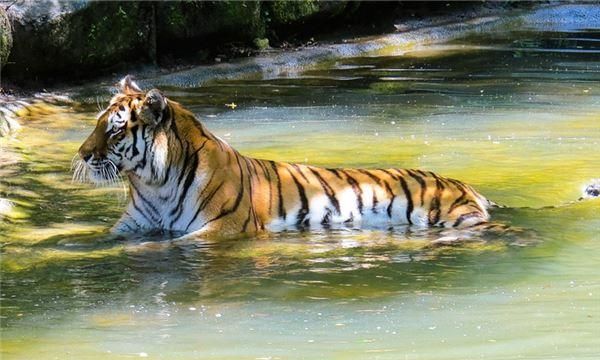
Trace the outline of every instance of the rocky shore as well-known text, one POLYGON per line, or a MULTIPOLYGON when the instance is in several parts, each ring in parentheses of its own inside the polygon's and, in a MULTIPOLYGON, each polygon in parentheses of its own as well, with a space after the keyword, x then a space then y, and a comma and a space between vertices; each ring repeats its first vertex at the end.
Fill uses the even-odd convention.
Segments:
POLYGON ((514 8, 534 5, 508 2, 487 3, 477 2, 380 2, 358 1, 231 1, 139 2, 119 1, 115 2, 38 0, 34 1, 17 1, 0 4, 0 61, 3 66, 0 80, 4 84, 28 88, 52 87, 58 82, 74 83, 110 74, 153 69, 176 69, 186 66, 227 62, 231 59, 252 56, 271 48, 289 49, 304 45, 310 45, 338 37, 381 34, 405 29, 405 23, 421 19, 428 20, 452 14, 456 17, 485 9, 497 15, 514 8))

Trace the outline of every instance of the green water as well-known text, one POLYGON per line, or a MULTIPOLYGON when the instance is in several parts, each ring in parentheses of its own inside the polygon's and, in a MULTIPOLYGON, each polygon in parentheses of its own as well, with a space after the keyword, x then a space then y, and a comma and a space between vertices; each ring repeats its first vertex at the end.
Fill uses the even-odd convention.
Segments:
POLYGON ((245 154, 263 158, 330 166, 423 168, 464 180, 498 203, 513 207, 493 212, 496 221, 532 231, 508 238, 479 238, 451 247, 430 246, 440 231, 401 227, 391 230, 348 230, 274 234, 234 241, 176 241, 166 238, 138 236, 119 243, 108 238, 105 230, 117 219, 125 205, 122 189, 98 189, 70 182, 70 162, 78 147, 93 128, 96 103, 25 118, 20 136, 2 144, 20 157, 20 161, 3 169, 0 194, 17 204, 11 220, 0 225, 2 282, 1 359, 336 359, 600 359, 600 201, 574 202, 587 182, 600 176, 600 32, 583 29, 559 32, 522 31, 493 33, 414 50, 400 56, 368 56, 334 61, 294 76, 266 79, 217 81, 198 89, 164 89, 167 95, 193 109, 210 129, 245 154), (239 106, 233 110, 223 105, 233 101, 239 106))

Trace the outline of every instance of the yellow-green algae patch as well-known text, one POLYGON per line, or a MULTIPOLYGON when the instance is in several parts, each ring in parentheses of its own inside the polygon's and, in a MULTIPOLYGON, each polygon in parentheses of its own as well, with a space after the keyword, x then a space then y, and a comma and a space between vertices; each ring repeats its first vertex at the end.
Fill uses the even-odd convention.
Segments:
POLYGON ((77 250, 65 250, 49 248, 26 248, 22 247, 18 248, 10 246, 5 246, 2 250, 3 260, 1 266, 3 272, 10 272, 15 273, 32 270, 38 268, 43 268, 49 265, 75 260, 80 261, 88 261, 92 262, 101 261, 105 258, 117 256, 122 253, 122 247, 117 246, 107 249, 90 251, 89 249, 77 250))

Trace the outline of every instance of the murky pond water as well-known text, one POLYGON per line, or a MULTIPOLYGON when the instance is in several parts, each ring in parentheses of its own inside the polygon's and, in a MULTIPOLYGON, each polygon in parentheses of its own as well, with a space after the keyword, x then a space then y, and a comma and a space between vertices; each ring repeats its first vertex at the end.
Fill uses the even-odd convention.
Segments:
POLYGON ((166 94, 193 109, 210 129, 248 156, 330 166, 423 168, 464 180, 495 201, 510 207, 493 212, 496 221, 534 231, 537 240, 507 238, 481 239, 452 247, 428 246, 440 233, 401 227, 391 230, 348 230, 276 234, 241 240, 172 241, 166 238, 137 237, 121 243, 108 239, 105 231, 121 213, 125 200, 120 189, 98 189, 70 183, 70 162, 79 145, 93 128, 96 104, 28 118, 20 137, 4 144, 22 156, 21 161, 4 169, 13 173, 0 179, 0 193, 17 203, 15 219, 0 225, 2 285, 2 359, 108 359, 112 358, 209 359, 550 359, 596 359, 600 357, 600 201, 570 202, 580 197, 582 185, 600 176, 600 29, 568 29, 558 32, 523 31, 497 32, 414 50, 397 57, 379 55, 339 60, 289 78, 216 81, 197 89, 165 88, 166 94), (223 106, 233 101, 239 106, 233 110, 223 106))

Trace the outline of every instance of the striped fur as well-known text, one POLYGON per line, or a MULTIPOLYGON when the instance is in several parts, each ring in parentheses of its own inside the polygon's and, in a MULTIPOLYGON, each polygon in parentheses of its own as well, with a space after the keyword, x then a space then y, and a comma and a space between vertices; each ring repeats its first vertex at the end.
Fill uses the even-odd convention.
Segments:
POLYGON ((130 232, 157 229, 225 235, 289 229, 343 226, 382 226, 400 224, 463 228, 487 222, 489 202, 468 185, 427 171, 402 169, 328 169, 304 165, 256 159, 244 156, 214 135, 190 112, 177 103, 165 98, 155 89, 145 94, 128 77, 121 82, 122 92, 113 98, 109 106, 99 117, 97 127, 79 150, 80 157, 84 160, 91 180, 100 182, 119 171, 128 177, 130 185, 130 201, 123 216, 113 228, 113 232, 130 232))

